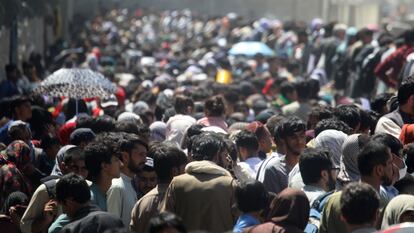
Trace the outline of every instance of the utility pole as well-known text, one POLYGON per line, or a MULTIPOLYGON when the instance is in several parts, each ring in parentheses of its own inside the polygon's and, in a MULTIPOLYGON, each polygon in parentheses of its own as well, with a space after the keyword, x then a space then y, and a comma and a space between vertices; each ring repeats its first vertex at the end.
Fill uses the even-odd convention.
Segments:
POLYGON ((18 58, 18 23, 17 16, 15 16, 11 23, 10 28, 10 39, 9 43, 10 47, 9 48, 9 63, 12 64, 16 64, 17 66, 18 58))

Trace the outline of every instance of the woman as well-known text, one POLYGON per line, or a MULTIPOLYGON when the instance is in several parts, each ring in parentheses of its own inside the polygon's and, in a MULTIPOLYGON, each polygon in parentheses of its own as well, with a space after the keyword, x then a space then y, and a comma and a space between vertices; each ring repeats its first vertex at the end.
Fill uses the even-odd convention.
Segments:
POLYGON ((340 131, 331 129, 329 129, 321 132, 315 139, 315 148, 323 148, 327 149, 331 152, 332 156, 332 160, 336 168, 340 168, 340 160, 342 152, 342 146, 347 136, 346 134, 340 131))
POLYGON ((310 208, 309 202, 304 192, 296 189, 288 188, 281 192, 278 196, 274 198, 270 206, 270 210, 268 216, 269 221, 251 228, 246 232, 257 233, 303 233, 308 221, 310 208))
POLYGON ((381 229, 386 229, 391 226, 397 224, 407 222, 414 222, 414 196, 411 195, 401 194, 392 199, 388 204, 385 209, 381 227, 381 229))
POLYGON ((228 127, 226 122, 225 121, 224 116, 226 109, 224 102, 223 97, 219 96, 214 96, 209 99, 205 101, 204 107, 204 111, 205 117, 204 117, 197 121, 197 124, 200 124, 206 126, 216 126, 221 128, 226 131, 228 130, 228 127))
POLYGON ((21 192, 17 191, 10 194, 4 203, 3 208, 0 215, 0 228, 3 232, 12 233, 16 233, 20 232, 20 222, 21 218, 26 210, 29 199, 27 195, 21 192))

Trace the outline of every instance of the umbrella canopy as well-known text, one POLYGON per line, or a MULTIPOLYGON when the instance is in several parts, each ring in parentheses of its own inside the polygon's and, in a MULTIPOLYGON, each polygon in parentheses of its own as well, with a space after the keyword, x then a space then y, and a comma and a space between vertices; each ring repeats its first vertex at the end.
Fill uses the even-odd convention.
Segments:
POLYGON ((274 56, 274 51, 265 44, 261 42, 251 41, 246 41, 244 42, 240 42, 236 44, 229 50, 229 54, 232 55, 238 55, 253 56, 259 53, 265 56, 274 56))
POLYGON ((89 69, 75 68, 63 68, 56 71, 41 82, 40 86, 34 90, 34 92, 43 94, 55 97, 66 97, 78 99, 86 98, 99 97, 108 97, 112 94, 116 92, 116 86, 101 74, 97 72, 93 71, 89 69))

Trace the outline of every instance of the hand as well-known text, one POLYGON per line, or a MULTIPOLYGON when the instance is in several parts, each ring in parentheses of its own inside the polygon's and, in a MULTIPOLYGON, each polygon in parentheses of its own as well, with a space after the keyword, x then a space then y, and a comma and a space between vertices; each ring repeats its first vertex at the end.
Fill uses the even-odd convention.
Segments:
POLYGON ((19 225, 20 223, 21 217, 18 215, 17 210, 13 205, 9 210, 10 216, 12 220, 15 225, 19 225))
POLYGON ((43 212, 44 219, 49 223, 51 223, 55 218, 57 214, 58 209, 57 204, 58 203, 54 200, 51 200, 45 204, 43 212))

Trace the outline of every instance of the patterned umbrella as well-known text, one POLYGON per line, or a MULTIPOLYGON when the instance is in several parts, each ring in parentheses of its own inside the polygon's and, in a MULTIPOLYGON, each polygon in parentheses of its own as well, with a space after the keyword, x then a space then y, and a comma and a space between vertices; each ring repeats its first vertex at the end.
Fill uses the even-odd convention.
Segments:
POLYGON ((63 68, 56 71, 41 82, 40 86, 34 90, 34 92, 43 94, 54 97, 66 97, 78 99, 97 97, 108 97, 112 94, 116 92, 116 86, 101 74, 97 72, 93 71, 89 69, 75 68, 63 68))

